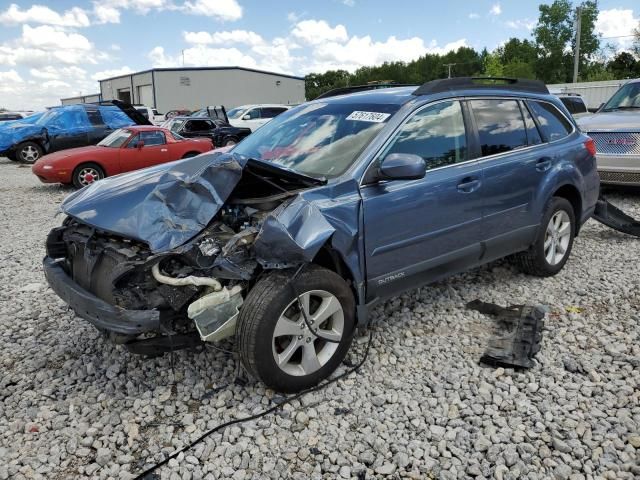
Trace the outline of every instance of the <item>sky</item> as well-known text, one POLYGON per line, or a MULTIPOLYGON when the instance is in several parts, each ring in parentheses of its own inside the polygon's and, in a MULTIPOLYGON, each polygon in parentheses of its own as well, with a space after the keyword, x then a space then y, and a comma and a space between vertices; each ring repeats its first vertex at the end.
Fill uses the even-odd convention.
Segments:
MULTIPOLYGON (((0 0, 0 106, 13 109, 36 109, 59 104, 59 98, 99 92, 98 80, 130 72, 156 67, 203 66, 241 66, 297 75, 340 68, 352 71, 360 67, 394 60, 409 61, 427 53, 443 53, 461 46, 492 50, 511 37, 529 38, 538 16, 538 2, 517 0, 445 0, 104 0, 92 1, 70 0, 10 1, 0 0)), ((640 20, 640 3, 636 0, 601 0, 597 28, 603 37, 629 35, 640 20)), ((618 49, 629 48, 631 37, 606 40, 618 49)))

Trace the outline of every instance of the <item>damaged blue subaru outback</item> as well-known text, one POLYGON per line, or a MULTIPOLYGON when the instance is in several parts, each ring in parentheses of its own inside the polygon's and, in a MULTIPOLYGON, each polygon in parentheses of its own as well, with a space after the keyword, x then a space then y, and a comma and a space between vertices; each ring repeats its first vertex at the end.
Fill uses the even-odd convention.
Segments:
POLYGON ((60 207, 67 218, 47 236, 44 268, 50 287, 80 316, 104 333, 105 337, 135 353, 148 355, 234 337, 245 369, 276 391, 296 391, 310 387, 329 375, 344 358, 358 326, 366 326, 372 306, 391 296, 509 255, 528 275, 549 276, 558 273, 567 261, 580 226, 592 215, 600 191, 592 140, 580 132, 564 106, 542 83, 526 80, 457 78, 430 82, 418 87, 397 87, 328 95, 283 113, 229 151, 211 153, 102 180, 69 196, 60 207))

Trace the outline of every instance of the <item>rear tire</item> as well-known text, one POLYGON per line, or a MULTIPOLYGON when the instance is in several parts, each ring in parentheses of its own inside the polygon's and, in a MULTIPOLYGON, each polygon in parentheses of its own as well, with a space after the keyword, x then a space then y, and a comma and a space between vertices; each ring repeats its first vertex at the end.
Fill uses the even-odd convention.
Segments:
POLYGON ((98 165, 94 163, 83 163, 74 169, 72 180, 74 186, 78 189, 84 188, 94 182, 102 179, 106 177, 103 169, 98 165))
POLYGON ((524 273, 536 276, 546 277, 555 275, 565 266, 571 252, 576 229, 575 214, 571 203, 563 197, 552 197, 546 207, 536 241, 528 250, 514 255, 513 260, 517 267, 524 273))
POLYGON ((332 271, 316 266, 309 266, 296 277, 296 289, 307 309, 309 320, 320 335, 325 334, 337 342, 328 342, 317 337, 310 332, 302 318, 291 283, 293 271, 274 271, 261 278, 250 291, 240 310, 236 334, 240 357, 247 371, 275 390, 285 392, 296 392, 313 386, 331 374, 338 366, 346 354, 351 343, 355 326, 355 301, 350 288, 342 278, 332 271))
POLYGON ((223 146, 232 146, 237 144, 238 143, 238 139, 234 137, 229 137, 225 139, 223 143, 223 146))
POLYGON ((40 158, 43 156, 43 150, 41 146, 34 142, 29 141, 21 143, 17 146, 15 151, 15 155, 18 161, 29 164, 33 164, 40 158))
POLYGON ((196 156, 200 154, 199 152, 187 152, 182 158, 182 159, 191 158, 196 156))

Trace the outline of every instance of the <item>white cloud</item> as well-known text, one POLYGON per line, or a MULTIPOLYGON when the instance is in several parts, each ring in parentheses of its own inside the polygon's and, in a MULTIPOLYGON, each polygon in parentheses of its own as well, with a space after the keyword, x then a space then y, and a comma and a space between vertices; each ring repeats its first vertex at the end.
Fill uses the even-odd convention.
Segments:
POLYGON ((516 20, 510 20, 505 22, 506 26, 513 29, 521 29, 532 30, 536 25, 538 21, 526 19, 518 19, 516 20))
MULTIPOLYGON (((603 37, 616 37, 632 35, 635 28, 640 26, 640 18, 633 15, 633 10, 629 9, 620 9, 615 8, 607 10, 600 10, 595 26, 596 32, 602 34, 603 37)), ((608 42, 618 43, 622 49, 629 48, 634 40, 632 36, 604 40, 608 42)))
POLYGON ((489 12, 490 15, 498 16, 499 15, 502 13, 502 9, 500 3, 493 4, 489 12))
POLYGON ((11 4, 8 9, 0 13, 0 24, 11 25, 18 25, 28 23, 35 23, 66 27, 86 27, 90 25, 89 19, 85 11, 78 7, 74 7, 61 14, 46 6, 40 5, 32 5, 28 10, 23 10, 16 4, 11 4))
POLYGON ((327 42, 338 42, 342 43, 348 40, 347 30, 343 25, 339 24, 332 28, 325 20, 305 20, 296 24, 291 33, 294 37, 310 45, 318 45, 327 42))
POLYGON ((187 43, 196 44, 209 44, 222 45, 234 43, 237 44, 244 44, 250 46, 254 46, 263 45, 265 42, 263 38, 255 32, 243 30, 235 30, 231 31, 224 31, 211 33, 205 32, 184 32, 183 36, 187 43))
POLYGON ((96 18, 96 23, 100 24, 115 23, 115 24, 120 23, 120 11, 112 6, 106 5, 96 2, 95 1, 94 6, 93 13, 96 18))
POLYGON ((19 74, 14 70, 10 70, 8 71, 0 71, 0 85, 7 83, 18 82, 22 82, 23 80, 19 74))
POLYGON ((86 76, 86 70, 76 66, 62 67, 47 66, 40 68, 32 68, 28 71, 32 77, 44 80, 58 80, 62 78, 73 79, 86 76))
POLYGON ((22 28, 22 35, 18 38, 0 45, 0 64, 11 65, 39 66, 56 64, 69 65, 75 65, 83 63, 94 63, 106 57, 102 54, 95 54, 92 43, 84 36, 78 33, 68 32, 62 27, 43 25, 32 27, 26 24, 22 28))
POLYGON ((480 17, 481 16, 477 13, 472 12, 468 14, 468 18, 471 19, 476 19, 480 17))
POLYGON ((342 3, 347 6, 351 7, 355 6, 355 0, 343 0, 342 3))
POLYGON ((242 8, 236 0, 195 0, 191 1, 186 1, 182 7, 177 7, 186 13, 194 15, 213 17, 219 18, 221 20, 235 21, 242 18, 242 8))
POLYGON ((306 72, 330 69, 342 69, 353 71, 360 67, 380 64, 386 61, 411 61, 427 53, 444 53, 468 45, 464 38, 440 47, 434 39, 427 47, 421 38, 417 37, 406 39, 399 39, 394 36, 389 37, 385 42, 373 41, 370 36, 360 37, 354 36, 344 44, 330 42, 317 46, 314 50, 312 57, 316 61, 303 68, 306 72))
POLYGON ((128 74, 134 72, 134 70, 127 66, 116 69, 110 69, 97 72, 91 75, 91 79, 95 81, 103 80, 103 79, 115 77, 128 74))

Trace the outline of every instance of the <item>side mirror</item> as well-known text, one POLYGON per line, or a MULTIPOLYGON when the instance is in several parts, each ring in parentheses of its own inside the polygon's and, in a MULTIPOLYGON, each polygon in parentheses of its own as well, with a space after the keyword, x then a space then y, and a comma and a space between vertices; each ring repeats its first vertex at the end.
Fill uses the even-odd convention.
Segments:
POLYGON ((394 153, 388 155, 383 159, 379 168, 379 178, 393 180, 410 180, 423 178, 426 173, 426 164, 423 158, 414 154, 394 153))
POLYGON ((244 120, 251 120, 251 116, 248 114, 246 115, 245 115, 241 118, 244 120))
POLYGON ((143 148, 144 146, 144 141, 141 140, 137 142, 136 148, 139 150, 143 148))

